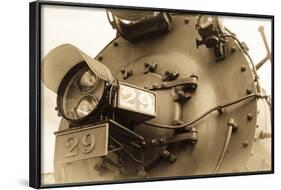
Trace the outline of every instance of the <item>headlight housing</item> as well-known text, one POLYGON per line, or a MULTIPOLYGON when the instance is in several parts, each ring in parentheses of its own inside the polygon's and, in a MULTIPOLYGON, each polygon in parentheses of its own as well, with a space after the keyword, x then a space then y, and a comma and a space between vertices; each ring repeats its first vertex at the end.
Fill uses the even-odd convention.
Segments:
POLYGON ((101 79, 89 68, 85 62, 81 62, 75 66, 66 74, 61 83, 58 89, 57 104, 59 113, 67 120, 73 125, 78 124, 86 123, 94 121, 98 119, 101 113, 105 108, 107 104, 106 92, 107 82, 101 79))

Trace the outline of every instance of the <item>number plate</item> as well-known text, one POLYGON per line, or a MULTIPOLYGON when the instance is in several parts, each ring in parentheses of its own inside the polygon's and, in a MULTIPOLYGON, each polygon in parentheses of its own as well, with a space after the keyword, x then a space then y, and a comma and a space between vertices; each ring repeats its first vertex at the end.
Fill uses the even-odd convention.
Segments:
POLYGON ((141 89, 137 87, 130 86, 126 84, 122 84, 119 86, 118 101, 118 106, 119 108, 131 111, 148 115, 153 116, 157 115, 156 114, 156 95, 154 92, 148 91, 144 89, 141 89))
POLYGON ((98 125, 70 130, 56 132, 56 141, 57 145, 56 147, 57 159, 61 162, 70 162, 87 159, 100 156, 107 155, 108 141, 108 133, 109 127, 108 123, 98 125))

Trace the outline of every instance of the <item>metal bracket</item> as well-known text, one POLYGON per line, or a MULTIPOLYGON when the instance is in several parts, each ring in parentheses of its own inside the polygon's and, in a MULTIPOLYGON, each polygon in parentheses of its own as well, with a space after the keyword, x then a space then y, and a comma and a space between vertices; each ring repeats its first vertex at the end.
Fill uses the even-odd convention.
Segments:
POLYGON ((142 146, 144 147, 148 147, 155 146, 165 145, 178 142, 184 142, 182 141, 188 142, 194 144, 197 142, 197 130, 194 128, 192 128, 192 130, 188 132, 184 133, 182 133, 168 137, 164 137, 149 139, 147 139, 142 142, 142 146))
POLYGON ((197 88, 198 76, 194 75, 189 76, 191 77, 180 79, 175 81, 163 82, 160 84, 154 84, 150 87, 146 87, 150 90, 159 90, 168 89, 179 86, 182 86, 183 91, 193 91, 197 88))

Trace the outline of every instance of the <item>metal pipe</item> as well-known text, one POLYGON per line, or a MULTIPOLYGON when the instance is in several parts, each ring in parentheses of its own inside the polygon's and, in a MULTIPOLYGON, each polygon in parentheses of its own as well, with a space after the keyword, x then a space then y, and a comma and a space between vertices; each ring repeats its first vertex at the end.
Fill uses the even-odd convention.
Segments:
POLYGON ((223 149, 220 155, 219 159, 213 172, 213 173, 217 173, 221 166, 225 156, 226 152, 228 148, 229 143, 231 138, 233 127, 233 123, 235 122, 231 120, 233 120, 232 118, 228 123, 228 129, 227 134, 223 148, 223 149))
POLYGON ((267 54, 258 64, 255 65, 257 66, 255 66, 257 70, 263 66, 265 62, 266 63, 269 60, 271 60, 271 53, 270 48, 267 41, 264 30, 264 27, 262 26, 260 26, 259 29, 258 29, 260 33, 265 47, 267 54))

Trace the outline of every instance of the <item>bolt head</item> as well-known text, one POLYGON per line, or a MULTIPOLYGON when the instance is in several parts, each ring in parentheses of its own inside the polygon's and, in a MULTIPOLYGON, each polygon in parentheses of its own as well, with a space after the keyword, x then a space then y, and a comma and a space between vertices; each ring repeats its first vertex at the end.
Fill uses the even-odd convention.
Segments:
POLYGON ((164 157, 168 157, 170 154, 170 152, 166 150, 164 150, 163 149, 162 154, 164 157))
POLYGON ((250 153, 250 154, 252 157, 254 153, 253 149, 250 153))
POLYGON ((221 106, 219 109, 218 107, 218 111, 220 115, 223 114, 224 110, 221 106))
POLYGON ((237 47, 233 46, 231 48, 231 53, 232 53, 236 52, 236 48, 237 47))
POLYGON ((249 144, 249 142, 247 140, 243 142, 242 145, 245 149, 249 144))
POLYGON ((100 61, 104 60, 103 59, 103 56, 99 56, 98 59, 100 61))
POLYGON ((165 71, 165 75, 170 75, 170 71, 165 71))
POLYGON ((169 160, 171 163, 175 163, 177 159, 177 158, 174 154, 170 154, 169 160))
POLYGON ((242 72, 246 71, 246 66, 244 65, 241 66, 241 70, 242 72))
POLYGON ((252 120, 253 119, 253 115, 249 113, 247 116, 248 121, 252 120))
POLYGON ((156 139, 152 139, 151 143, 154 144, 158 143, 157 142, 156 139))
POLYGON ((251 94, 253 92, 252 89, 248 88, 246 91, 247 94, 251 94))

